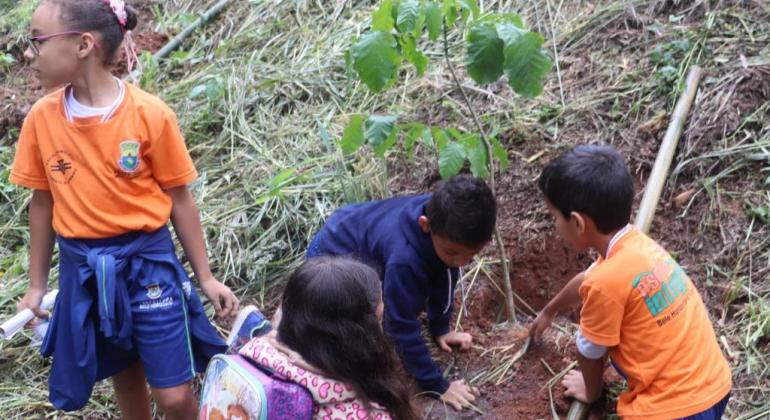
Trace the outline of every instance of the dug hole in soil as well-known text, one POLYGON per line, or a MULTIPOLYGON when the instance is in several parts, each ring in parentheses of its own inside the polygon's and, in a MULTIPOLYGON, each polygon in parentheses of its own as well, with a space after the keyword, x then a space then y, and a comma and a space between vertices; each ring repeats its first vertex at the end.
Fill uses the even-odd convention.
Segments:
MULTIPOLYGON (((504 298, 501 288, 502 276, 497 265, 490 265, 488 269, 495 268, 487 276, 482 269, 474 281, 474 272, 467 275, 455 299, 455 320, 460 317, 460 330, 473 334, 474 344, 471 350, 456 357, 434 349, 433 354, 443 367, 449 367, 450 380, 465 378, 476 386, 480 395, 475 404, 479 411, 469 409, 459 413, 436 400, 421 398, 417 405, 423 418, 436 419, 552 419, 553 411, 561 417, 567 413, 572 400, 563 396, 564 390, 558 380, 549 388, 549 381, 576 361, 573 322, 578 320, 577 308, 557 319, 541 340, 531 346, 525 355, 510 366, 510 361, 523 345, 527 336, 526 326, 533 318, 531 311, 517 299, 518 328, 499 323, 505 320, 504 298), (463 292, 467 296, 463 307, 463 292)), ((511 259, 511 275, 515 293, 535 311, 539 310, 576 274, 585 269, 590 259, 567 248, 554 233, 545 231, 542 235, 519 246, 508 245, 507 250, 511 259)), ((614 410, 603 401, 592 406, 590 419, 605 418, 607 413, 614 410)), ((495 259, 496 249, 486 251, 490 258, 495 259)), ((618 381, 608 372, 608 382, 618 381)), ((503 233, 509 230, 511 226, 503 226, 503 233)))

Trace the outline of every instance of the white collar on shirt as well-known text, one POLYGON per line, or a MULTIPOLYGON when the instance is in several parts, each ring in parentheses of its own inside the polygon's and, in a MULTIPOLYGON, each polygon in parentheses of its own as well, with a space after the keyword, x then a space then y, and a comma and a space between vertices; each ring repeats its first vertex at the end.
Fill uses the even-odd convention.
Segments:
POLYGON ((632 225, 628 224, 615 234, 610 241, 605 255, 605 259, 608 258, 610 253, 612 249, 620 239, 632 229, 632 225))
POLYGON ((77 100, 74 95, 73 89, 69 85, 65 90, 64 106, 67 119, 71 122, 76 118, 86 118, 100 116, 102 117, 101 122, 103 123, 109 120, 113 115, 122 102, 125 96, 125 87, 123 82, 116 77, 115 79, 119 87, 119 94, 115 100, 110 106, 104 107, 92 107, 84 105, 77 100))

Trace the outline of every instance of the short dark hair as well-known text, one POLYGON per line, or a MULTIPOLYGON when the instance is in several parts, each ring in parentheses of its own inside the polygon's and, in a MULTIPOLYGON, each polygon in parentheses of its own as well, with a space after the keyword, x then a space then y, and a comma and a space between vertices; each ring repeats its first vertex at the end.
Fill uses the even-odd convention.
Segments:
POLYGON ((600 232, 606 234, 623 227, 629 223, 634 197, 634 184, 633 179, 623 159, 614 147, 606 145, 580 145, 566 152, 546 165, 538 179, 538 186, 550 203, 560 211, 566 219, 573 212, 583 213, 591 218, 600 232))
POLYGON ((107 65, 113 61, 117 51, 124 39, 125 32, 132 30, 138 25, 137 10, 126 4, 127 21, 125 27, 121 26, 109 3, 103 0, 45 0, 50 3, 60 7, 59 11, 62 21, 71 30, 83 32, 95 32, 101 35, 100 43, 107 65))
POLYGON ((307 260, 291 274, 282 297, 282 317, 278 327, 278 339, 303 357, 306 362, 333 378, 351 384, 369 409, 372 402, 383 406, 394 418, 409 420, 416 418, 410 402, 408 387, 403 378, 394 348, 387 338, 376 315, 376 309, 382 297, 382 286, 379 276, 371 267, 352 259, 344 257, 315 257, 307 260))
POLYGON ((457 175, 445 181, 432 196, 426 207, 425 214, 429 220, 432 233, 445 237, 452 241, 465 246, 475 247, 485 245, 492 237, 496 221, 497 205, 495 198, 491 190, 483 180, 467 175, 457 175))

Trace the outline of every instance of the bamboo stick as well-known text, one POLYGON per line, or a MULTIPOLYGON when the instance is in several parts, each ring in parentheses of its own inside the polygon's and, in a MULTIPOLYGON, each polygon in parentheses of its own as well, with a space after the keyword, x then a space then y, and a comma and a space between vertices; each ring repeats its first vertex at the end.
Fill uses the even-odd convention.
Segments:
MULTIPOLYGON (((199 28, 207 23, 221 12, 232 0, 220 0, 196 19, 193 23, 189 25, 181 32, 172 39, 153 55, 158 60, 164 58, 181 45, 183 41, 199 28)), ((139 71, 135 70, 130 75, 130 79, 137 80, 139 76, 139 71)))
POLYGON ((228 4, 232 0, 221 0, 205 12, 194 22, 187 27, 180 33, 171 40, 162 48, 154 54, 155 58, 160 59, 165 57, 170 53, 181 45, 181 43, 199 27, 204 25, 221 12, 228 4))
POLYGON ((695 66, 690 69, 687 77, 684 91, 680 97, 673 112, 669 125, 662 142, 645 190, 635 222, 636 226, 644 232, 649 231, 665 181, 668 175, 671 164, 700 80, 702 72, 700 67, 695 66))

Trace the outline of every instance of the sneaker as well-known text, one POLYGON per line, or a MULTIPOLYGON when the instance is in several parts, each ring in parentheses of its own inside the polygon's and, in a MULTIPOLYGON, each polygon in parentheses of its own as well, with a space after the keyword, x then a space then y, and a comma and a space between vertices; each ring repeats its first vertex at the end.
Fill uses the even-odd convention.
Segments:
POLYGON ((252 305, 248 305, 239 311, 226 342, 228 346, 232 347, 235 342, 247 342, 252 338, 269 333, 272 329, 270 323, 258 309, 252 305))

